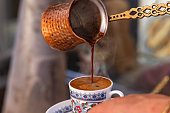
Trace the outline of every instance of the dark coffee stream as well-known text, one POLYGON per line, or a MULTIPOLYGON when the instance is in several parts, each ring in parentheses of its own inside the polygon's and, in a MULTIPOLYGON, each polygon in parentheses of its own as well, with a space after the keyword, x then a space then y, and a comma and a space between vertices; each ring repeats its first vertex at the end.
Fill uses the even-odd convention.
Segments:
POLYGON ((102 33, 100 32, 101 20, 100 10, 99 9, 94 2, 93 2, 89 0, 80 0, 76 1, 76 0, 75 1, 72 6, 70 12, 70 16, 69 18, 71 27, 75 34, 85 40, 86 43, 91 46, 91 81, 93 84, 93 76, 94 70, 93 66, 94 62, 94 45, 98 39, 103 37, 102 33))
POLYGON ((93 84, 93 78, 94 68, 93 63, 94 65, 94 44, 92 44, 91 47, 91 81, 93 84))

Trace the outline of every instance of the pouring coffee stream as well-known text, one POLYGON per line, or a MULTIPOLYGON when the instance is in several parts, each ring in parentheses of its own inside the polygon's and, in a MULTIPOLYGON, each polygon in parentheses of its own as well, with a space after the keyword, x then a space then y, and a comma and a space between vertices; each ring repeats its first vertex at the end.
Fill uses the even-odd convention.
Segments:
POLYGON ((128 11, 118 14, 108 16, 107 13, 106 9, 104 5, 101 0, 72 0, 70 3, 56 4, 49 6, 44 12, 42 16, 41 23, 41 29, 43 36, 46 41, 50 46, 51 47, 57 50, 66 51, 71 49, 80 44, 84 42, 91 46, 91 50, 92 54, 91 58, 92 66, 92 83, 93 81, 93 62, 94 46, 99 40, 103 38, 107 30, 108 22, 125 19, 135 19, 137 18, 142 19, 143 17, 158 16, 168 14, 170 14, 170 2, 168 2, 164 4, 154 4, 150 6, 146 6, 142 7, 132 8, 128 11))

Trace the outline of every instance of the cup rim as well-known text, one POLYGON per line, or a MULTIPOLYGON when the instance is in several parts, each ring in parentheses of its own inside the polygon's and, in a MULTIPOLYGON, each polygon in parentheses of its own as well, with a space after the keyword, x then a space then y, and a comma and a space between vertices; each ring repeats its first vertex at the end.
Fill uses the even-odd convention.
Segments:
POLYGON ((71 82, 74 80, 79 79, 77 78, 89 77, 91 76, 79 76, 81 77, 77 77, 73 79, 69 82, 69 88, 75 90, 83 92, 87 92, 85 93, 90 92, 88 93, 92 92, 96 92, 101 91, 101 92, 106 90, 112 87, 113 85, 112 79, 111 81, 109 78, 101 76, 92 76, 95 77, 101 77, 106 79, 110 81, 111 83, 111 85, 110 86, 103 89, 95 90, 85 90, 77 89, 71 86, 71 82))
MULTIPOLYGON (((69 5, 68 8, 68 15, 67 13, 68 19, 68 23, 70 27, 72 34, 76 37, 89 45, 91 44, 83 38, 77 35, 73 30, 71 26, 69 18, 70 18, 70 12, 72 7, 74 3, 75 1, 76 3, 76 0, 72 0, 69 5)), ((104 35, 105 35, 107 31, 108 27, 108 16, 106 8, 102 1, 103 0, 98 0, 98 1, 102 7, 104 9, 102 9, 106 18, 104 18, 106 19, 102 21, 106 21, 105 22, 106 26, 105 24, 104 35)), ((101 21, 100 31, 101 31, 101 27, 103 26, 101 21)), ((96 44, 100 39, 102 38, 100 38, 96 40, 96 44)), ((95 0, 91 0, 89 1, 93 1, 95 0)), ((104 37, 103 35, 102 39, 104 37)), ((101 15, 102 17, 102 14, 101 15)))

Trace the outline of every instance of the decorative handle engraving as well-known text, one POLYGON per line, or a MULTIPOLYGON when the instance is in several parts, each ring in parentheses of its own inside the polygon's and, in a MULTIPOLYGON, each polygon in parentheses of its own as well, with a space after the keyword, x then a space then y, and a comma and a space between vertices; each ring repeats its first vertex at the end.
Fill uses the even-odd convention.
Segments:
POLYGON ((138 18, 142 19, 144 17, 157 16, 161 15, 170 14, 170 2, 169 0, 166 4, 160 3, 162 4, 153 4, 150 6, 146 6, 142 7, 132 8, 129 10, 119 14, 111 15, 109 17, 109 21, 112 21, 126 19, 134 19, 138 18))

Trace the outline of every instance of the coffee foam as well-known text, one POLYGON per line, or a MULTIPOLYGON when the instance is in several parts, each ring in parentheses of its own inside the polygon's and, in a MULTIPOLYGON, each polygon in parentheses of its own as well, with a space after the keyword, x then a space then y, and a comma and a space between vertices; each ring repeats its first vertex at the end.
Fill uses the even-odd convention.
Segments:
POLYGON ((90 91, 104 89, 110 86, 111 85, 111 81, 105 78, 100 77, 96 77, 96 75, 93 79, 93 83, 91 83, 91 77, 84 77, 78 78, 72 81, 71 81, 70 85, 74 88, 81 90, 90 90, 88 91, 92 90, 90 91))

